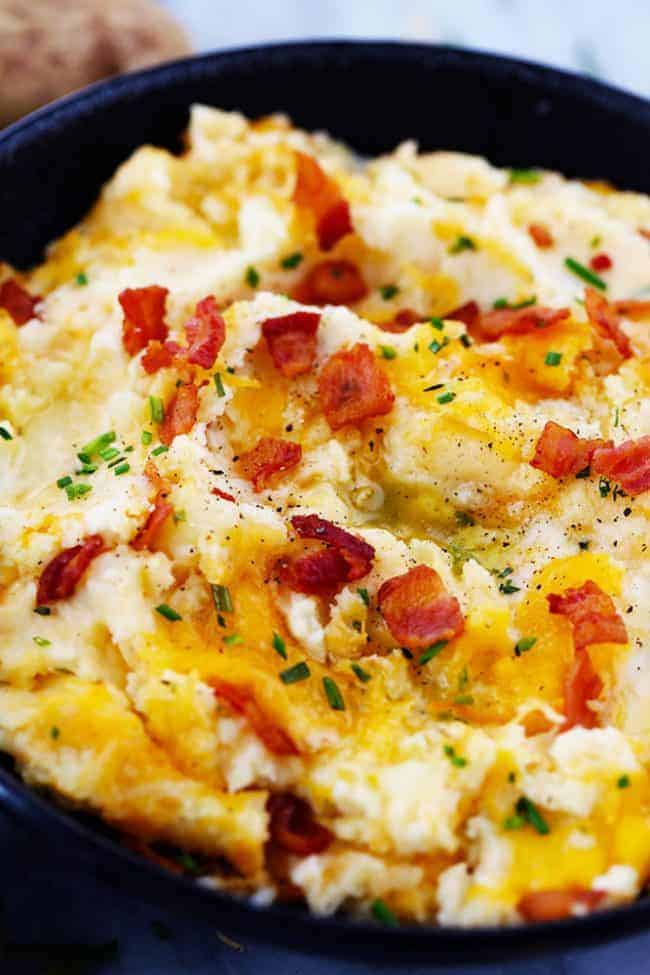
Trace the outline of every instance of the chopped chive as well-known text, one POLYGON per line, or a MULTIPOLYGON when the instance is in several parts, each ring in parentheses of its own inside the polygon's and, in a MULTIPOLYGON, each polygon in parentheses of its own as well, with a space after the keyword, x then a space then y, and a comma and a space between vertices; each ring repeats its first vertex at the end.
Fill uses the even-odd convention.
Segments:
POLYGON ((71 476, 67 475, 58 479, 56 482, 57 487, 61 489, 65 488, 72 483, 73 480, 71 476))
POLYGON ((458 525, 462 527, 470 527, 475 525, 475 521, 473 517, 467 512, 462 510, 456 510, 455 513, 455 519, 458 525))
POLYGON ((374 918, 379 922, 389 927, 399 927, 399 922, 396 916, 381 898, 376 898, 371 905, 371 911, 374 918))
POLYGON ((562 359, 562 353, 554 351, 548 351, 545 357, 545 365, 552 367, 558 366, 562 359))
POLYGON ((167 604, 163 603, 154 608, 158 613, 169 621, 173 622, 181 620, 183 618, 180 614, 167 604))
POLYGON ((454 766, 460 768, 464 767, 468 764, 468 760, 464 757, 456 754, 455 749, 452 745, 446 744, 444 747, 444 753, 450 760, 454 766))
POLYGON ((441 318, 433 316, 429 321, 432 327, 439 331, 444 331, 444 322, 441 318))
POLYGON ((590 541, 588 540, 582 540, 578 542, 579 548, 584 551, 588 550, 590 545, 590 541))
POLYGON ((287 654, 285 641, 282 638, 277 632, 273 633, 272 643, 273 649, 278 653, 280 657, 286 660, 287 658, 287 654))
POLYGON ((211 587, 213 600, 215 608, 218 612, 233 612, 233 605, 231 595, 229 589, 225 585, 217 584, 212 584, 211 587))
POLYGON ((253 266, 249 266, 246 271, 245 276, 245 280, 248 285, 252 288, 256 288, 259 284, 260 280, 260 276, 258 271, 253 266))
POLYGON ((510 182, 515 183, 534 184, 540 181, 540 174, 538 170, 531 168, 512 168, 510 171, 510 182))
POLYGON ((590 242, 590 246, 591 248, 595 248, 599 246, 600 245, 602 241, 602 237, 599 235, 597 235, 592 238, 590 242))
POLYGON ((235 645, 243 642, 243 639, 239 633, 235 632, 227 635, 223 637, 224 644, 229 645, 235 645))
POLYGON ((428 348, 432 353, 436 354, 449 344, 449 339, 445 335, 442 340, 443 341, 433 340, 430 344, 429 342, 428 348))
POLYGON ((57 726, 53 726, 50 730, 50 735, 53 740, 57 740, 59 738, 60 734, 60 730, 57 726))
POLYGON ((547 835, 550 831, 550 827, 542 815, 537 808, 534 802, 526 797, 522 796, 517 802, 515 807, 516 813, 531 825, 541 835, 547 835))
POLYGON ((399 288, 393 284, 388 284, 380 288, 380 293, 383 300, 390 300, 396 296, 399 292, 399 288))
POLYGON ((143 430, 141 434, 141 441, 142 445, 147 446, 151 444, 153 437, 151 431, 147 430, 143 430))
POLYGON ((35 607, 34 612, 40 615, 44 616, 48 616, 52 613, 50 607, 44 605, 40 605, 35 607))
POLYGON ((152 450, 152 456, 158 456, 168 451, 169 447, 165 445, 160 445, 152 450))
POLYGON ((75 475, 90 475, 96 472, 98 469, 97 465, 91 464, 83 464, 81 468, 75 471, 75 475))
POLYGON ((457 705, 464 706, 470 706, 474 704, 474 699, 473 695, 469 694, 465 694, 463 695, 458 695, 453 699, 453 703, 457 705))
POLYGON ((496 574, 498 578, 506 578, 510 575, 513 574, 514 570, 511 566, 508 566, 496 574))
POLYGON ((225 397, 226 393, 221 377, 221 373, 216 372, 213 377, 216 390, 218 397, 225 397))
POLYGON ((3 440, 8 441, 12 440, 13 438, 10 432, 4 427, 0 425, 0 436, 3 440))
POLYGON ((509 300, 503 297, 496 300, 493 304, 493 308, 496 310, 507 309, 514 310, 518 310, 532 306, 537 303, 537 296, 534 295, 519 302, 509 302, 509 300))
POLYGON ((33 641, 37 646, 42 647, 46 647, 51 645, 51 641, 45 638, 38 636, 34 636, 33 641))
POLYGON ((195 874, 200 872, 200 863, 192 856, 184 851, 180 851, 173 856, 174 860, 187 872, 195 874))
POLYGON ((605 281, 591 270, 573 258, 569 257, 565 259, 565 266, 577 276, 588 283, 601 290, 606 290, 607 286, 605 281))
POLYGON ((472 344, 471 338, 467 333, 463 333, 460 337, 460 342, 465 348, 469 348, 472 344))
POLYGON ((310 677, 310 671, 306 661, 302 661, 279 673, 281 681, 285 684, 292 684, 306 679, 310 677))
POLYGON ((508 782, 513 783, 516 781, 516 774, 513 770, 508 773, 508 782))
POLYGON ((111 461, 120 455, 120 451, 114 447, 107 447, 99 452, 99 456, 106 462, 111 461))
POLYGON ((521 816, 517 815, 513 815, 506 818, 503 823, 503 828, 507 830, 514 830, 521 829, 525 824, 525 820, 521 816))
POLYGON ((75 281, 78 286, 84 286, 88 284, 88 278, 85 272, 81 271, 76 276, 75 281))
POLYGON ((419 666, 424 666, 441 652, 446 646, 448 641, 444 640, 439 640, 430 646, 423 652, 418 661, 419 666))
POLYGON ((379 347, 383 358, 389 360, 395 359, 397 357, 397 353, 393 346, 381 345, 379 347))
POLYGON ((89 493, 92 489, 91 485, 84 483, 78 483, 76 484, 67 485, 65 489, 67 496, 69 500, 74 500, 82 497, 89 493))
POLYGON ((449 391, 437 397, 437 401, 442 405, 452 402, 456 395, 454 392, 449 391))
POLYGON ((531 649, 537 643, 537 637, 531 637, 523 637, 515 644, 514 651, 516 656, 520 656, 531 649))
POLYGON ((513 594, 521 590, 519 589, 521 588, 508 581, 499 584, 499 591, 503 594, 508 595, 513 594))
POLYGON ((345 710, 345 703, 340 691, 335 681, 327 675, 323 679, 323 687, 330 706, 333 710, 337 710, 341 711, 345 710))
POLYGON ((613 426, 617 427, 619 426, 620 418, 620 408, 617 406, 615 410, 615 417, 613 426))
POLYGON ((294 252, 293 254, 289 255, 282 259, 281 263, 281 267, 285 269, 293 269, 297 267, 303 260, 303 256, 301 252, 294 252))
POLYGON ((467 250, 476 250, 476 245, 474 241, 471 237, 464 235, 460 235, 452 245, 450 246, 449 251, 450 254, 457 254, 467 250))
POLYGON ((428 392, 435 391, 444 387, 444 383, 437 383, 423 389, 423 392, 428 392))
POLYGON ((95 454, 101 454, 102 449, 103 450, 116 439, 116 435, 114 431, 108 431, 95 438, 82 447, 81 451, 77 455, 82 462, 89 463, 95 454))
POLYGON ((611 485, 608 479, 600 477, 598 486, 601 497, 606 497, 610 493, 611 489, 611 485))
POLYGON ((620 789, 628 788, 630 784, 630 779, 628 775, 624 774, 619 777, 617 781, 617 787, 620 789))
POLYGON ((368 592, 367 588, 362 587, 357 588, 357 593, 365 605, 368 606, 370 605, 370 601, 368 592))
POLYGON ((358 679, 365 683, 371 680, 372 675, 365 670, 357 663, 353 662, 351 665, 351 669, 358 679))
POLYGON ((161 424, 163 422, 165 413, 163 403, 160 398, 153 396, 149 396, 149 404, 151 421, 157 424, 161 424))
POLYGON ((173 519, 174 523, 186 522, 187 516, 185 509, 177 510, 175 509, 173 512, 173 519))
POLYGON ((114 468, 114 474, 117 476, 127 473, 130 469, 130 464, 127 462, 123 462, 114 468))

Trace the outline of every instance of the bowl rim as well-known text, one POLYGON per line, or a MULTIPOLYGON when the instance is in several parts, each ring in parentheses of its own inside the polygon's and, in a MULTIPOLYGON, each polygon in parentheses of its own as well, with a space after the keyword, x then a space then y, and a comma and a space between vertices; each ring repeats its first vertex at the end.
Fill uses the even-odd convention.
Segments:
MULTIPOLYGON (((560 945, 595 943, 650 926, 650 897, 588 915, 558 921, 500 927, 493 925, 473 927, 406 924, 394 929, 348 915, 320 916, 306 910, 296 910, 278 903, 265 906, 205 886, 184 875, 172 873, 77 818, 65 806, 44 797, 27 785, 19 774, 0 766, 0 803, 22 823, 38 827, 54 827, 61 833, 75 838, 86 849, 98 854, 109 866, 126 868, 131 876, 149 880, 151 889, 162 884, 166 896, 199 899, 223 913, 235 929, 247 927, 251 917, 257 925, 254 935, 292 948, 285 929, 289 923, 303 945, 325 937, 327 954, 349 954, 350 949, 366 951, 393 945, 402 958, 435 950, 455 953, 456 959, 468 957, 480 944, 482 951, 505 953, 553 950, 560 945)), ((309 56, 318 51, 353 57, 360 55, 422 57, 439 63, 515 76, 588 96, 593 101, 602 101, 627 115, 633 112, 641 114, 650 132, 650 100, 602 81, 531 60, 514 58, 474 48, 378 39, 317 38, 305 41, 282 41, 214 51, 182 58, 97 82, 44 106, 0 131, 0 158, 55 125, 62 125, 89 110, 122 100, 134 89, 156 89, 189 76, 216 62, 234 65, 243 60, 309 56)))

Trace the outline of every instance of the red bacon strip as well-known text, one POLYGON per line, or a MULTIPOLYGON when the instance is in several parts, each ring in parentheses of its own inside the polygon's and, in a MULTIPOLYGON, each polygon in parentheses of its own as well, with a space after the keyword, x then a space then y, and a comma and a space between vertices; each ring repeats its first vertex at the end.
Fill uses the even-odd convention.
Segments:
POLYGON ((269 797, 266 808, 270 816, 269 829, 272 842, 287 852, 299 856, 304 856, 322 852, 327 849, 333 840, 333 835, 328 829, 317 822, 311 807, 306 801, 290 794, 277 794, 269 797))
POLYGON ((17 326, 24 325, 35 316, 35 307, 42 299, 40 295, 33 296, 18 283, 13 277, 0 284, 0 307, 5 309, 11 316, 17 326))
POLYGON ((212 368, 224 343, 226 335, 226 326, 213 296, 208 296, 197 303, 194 315, 184 326, 188 344, 187 354, 187 361, 206 369, 212 368))
POLYGON ((330 250, 340 239, 353 231, 348 203, 342 195, 335 181, 329 178, 319 164, 312 156, 296 151, 295 155, 296 161, 296 182, 293 199, 297 206, 310 210, 315 219, 319 245, 322 250, 330 250))
POLYGON ((469 301, 464 304, 452 310, 444 315, 444 319, 451 319, 463 322, 466 326, 468 330, 473 330, 477 325, 481 314, 479 306, 476 301, 469 301))
POLYGON ((253 483, 254 490, 258 492, 268 487, 276 475, 284 472, 294 467, 302 460, 302 450, 300 445, 294 442, 271 437, 262 437, 252 450, 241 455, 239 459, 239 465, 242 475, 253 483))
POLYGON ((296 312, 290 314, 265 320, 262 324, 262 333, 268 345, 271 356, 277 369, 289 379, 310 371, 314 363, 316 354, 316 335, 321 315, 313 312, 296 312))
POLYGON ((638 495, 650 489, 650 434, 635 440, 629 440, 616 446, 605 444, 598 448, 593 455, 592 466, 595 473, 601 474, 611 479, 620 485, 624 490, 633 495, 638 495))
POLYGON ((123 344, 128 354, 134 356, 148 345, 149 341, 156 340, 162 342, 167 338, 168 331, 164 316, 168 289, 155 285, 142 288, 126 289, 119 294, 118 299, 124 313, 123 324, 123 344))
POLYGON ((152 340, 148 344, 141 358, 141 363, 144 369, 148 374, 152 374, 156 372, 160 369, 169 367, 173 364, 176 357, 176 350, 180 350, 180 346, 169 341, 163 343, 158 340, 152 340))
POLYGON ((532 466, 556 478, 562 478, 577 474, 589 466, 596 451, 609 443, 599 439, 581 439, 570 430, 552 421, 548 420, 536 445, 534 457, 530 462, 532 466))
POLYGON ((336 352, 326 361, 319 375, 318 384, 321 407, 331 428, 337 430, 349 424, 356 425, 367 418, 390 413, 395 399, 387 375, 378 363, 374 354, 366 344, 359 343, 349 349, 336 352))
POLYGON ((189 433, 192 429, 196 420, 198 409, 198 389, 194 384, 190 383, 180 386, 165 410, 165 416, 159 432, 161 442, 167 446, 171 445, 175 437, 179 435, 189 433))
POLYGON ((581 587, 568 589, 562 594, 548 594, 547 599, 551 613, 565 616, 572 625, 574 646, 577 651, 595 643, 617 643, 624 644, 629 641, 624 623, 610 595, 606 593, 592 580, 587 580, 581 587))
POLYGON ((423 649, 440 640, 450 640, 461 634, 464 628, 464 621, 458 601, 446 591, 438 573, 427 566, 419 565, 404 574, 392 578, 383 583, 378 592, 378 605, 391 633, 400 646, 413 650, 423 649))
POLYGON ((528 228, 528 233, 538 248, 543 249, 548 249, 554 245, 554 239, 551 233, 545 225, 540 223, 531 223, 528 228))
POLYGON ((145 523, 140 529, 131 543, 132 548, 139 551, 147 549, 153 551, 157 539, 166 521, 173 511, 173 505, 166 500, 169 492, 169 485, 165 479, 161 477, 152 461, 147 461, 145 468, 145 473, 155 490, 154 505, 145 523))
POLYGON ((298 284, 294 292, 295 300, 303 304, 316 305, 348 305, 360 300, 368 294, 368 289, 361 273, 355 264, 347 260, 327 260, 314 265, 298 284))
POLYGON ((281 580, 291 591, 328 598, 332 598, 341 587, 347 583, 349 568, 348 563, 341 553, 333 549, 324 549, 314 551, 290 560, 283 558, 276 565, 281 580))
POLYGON ((618 313, 623 316, 635 320, 640 320, 650 317, 650 300, 623 299, 613 302, 613 306, 618 313))
POLYGON ((234 503, 236 503, 236 499, 233 495, 218 488, 215 487, 211 489, 211 493, 215 496, 224 500, 234 503))
POLYGON ((594 288, 587 286, 585 290, 585 306, 590 323, 603 341, 613 343, 623 360, 633 355, 629 339, 621 327, 619 314, 616 306, 612 304, 594 288))
POLYGON ((597 714, 588 706, 589 702, 598 699, 604 687, 603 683, 593 666, 588 650, 584 648, 575 651, 574 659, 564 679, 564 712, 567 718, 561 730, 567 730, 575 726, 590 728, 597 726, 597 714))
POLYGON ((508 308, 495 310, 481 314, 474 326, 478 337, 486 341, 494 341, 505 335, 520 335, 525 334, 549 327, 568 318, 571 310, 567 308, 553 309, 541 306, 528 306, 523 308, 512 309, 508 308))
POLYGON ((573 916, 577 909, 590 912, 597 908, 605 898, 605 892, 573 886, 566 889, 548 890, 529 892, 521 898, 517 906, 518 911, 527 922, 547 922, 559 920, 573 916))
POLYGON ((399 311, 391 321, 381 323, 377 323, 379 328, 386 332, 395 333, 401 333, 407 331, 412 325, 421 322, 427 318, 410 308, 406 308, 399 311))
POLYGON ((96 534, 87 537, 82 543, 63 550, 49 562, 41 574, 37 589, 36 602, 38 606, 65 599, 72 595, 91 561, 106 549, 101 535, 96 534))
POLYGON ((604 253, 600 253, 593 256, 590 261, 590 265, 591 269, 597 272, 601 272, 609 270, 613 267, 613 262, 610 256, 604 253))
POLYGON ((346 581, 350 582, 360 579, 370 571, 375 553, 374 548, 363 539, 316 515, 299 515, 293 517, 291 521, 293 527, 301 538, 317 540, 325 543, 341 555, 347 563, 347 572, 346 581))
POLYGON ((294 755, 298 754, 298 750, 292 740, 287 733, 266 715, 256 700, 252 689, 219 679, 212 680, 213 691, 216 697, 227 702, 230 707, 245 718, 253 731, 273 754, 281 756, 294 755))

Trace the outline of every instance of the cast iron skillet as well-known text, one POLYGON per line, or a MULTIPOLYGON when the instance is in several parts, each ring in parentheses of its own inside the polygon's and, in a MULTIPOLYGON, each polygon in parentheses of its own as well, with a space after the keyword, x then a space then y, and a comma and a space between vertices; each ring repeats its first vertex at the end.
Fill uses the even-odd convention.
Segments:
MULTIPOLYGON (((423 149, 456 149, 484 155, 498 165, 555 168, 569 175, 608 179, 622 188, 649 192, 650 103, 601 84, 545 67, 480 53, 414 44, 351 42, 319 42, 280 45, 205 55, 98 84, 25 118, 0 135, 0 258, 24 268, 40 259, 45 245, 76 222, 93 202, 101 185, 136 146, 148 142, 174 149, 187 122, 190 103, 201 102, 256 115, 283 110, 301 127, 326 129, 367 156, 391 149, 402 139, 416 138, 423 149)), ((23 822, 119 875, 120 882, 150 898, 171 900, 227 924, 229 929, 313 951, 363 954, 377 965, 414 955, 438 961, 459 956, 476 959, 603 940, 650 924, 650 899, 580 919, 513 929, 383 928, 342 918, 314 919, 304 909, 252 907, 167 872, 129 851, 95 818, 73 814, 25 787, 7 762, 0 769, 0 801, 23 822)))

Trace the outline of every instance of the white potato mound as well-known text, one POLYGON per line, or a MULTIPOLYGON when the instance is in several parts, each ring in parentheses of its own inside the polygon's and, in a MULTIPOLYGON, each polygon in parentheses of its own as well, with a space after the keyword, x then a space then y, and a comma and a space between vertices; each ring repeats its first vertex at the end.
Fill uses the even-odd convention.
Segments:
POLYGON ((650 198, 535 170, 507 171, 454 151, 420 154, 413 142, 366 163, 325 135, 299 132, 281 115, 257 121, 195 105, 182 156, 145 145, 118 169, 87 218, 51 246, 43 264, 25 275, 0 267, 0 748, 14 756, 25 779, 101 816, 140 851, 213 885, 264 900, 301 896, 319 915, 346 910, 388 923, 511 924, 576 915, 635 898, 650 874, 650 565, 647 555, 650 465, 650 198))

